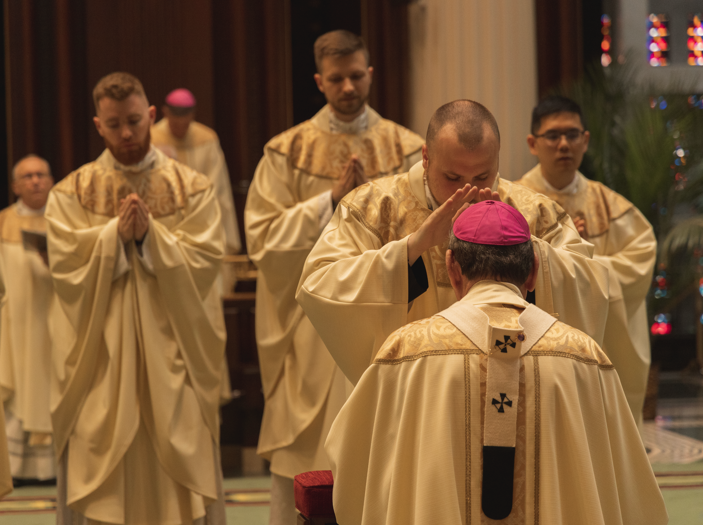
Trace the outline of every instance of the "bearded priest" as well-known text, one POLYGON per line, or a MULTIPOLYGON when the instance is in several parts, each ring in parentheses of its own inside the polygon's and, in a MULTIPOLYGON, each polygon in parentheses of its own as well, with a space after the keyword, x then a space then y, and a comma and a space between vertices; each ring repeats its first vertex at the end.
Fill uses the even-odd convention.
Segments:
POLYGON ((474 101, 458 100, 440 107, 431 118, 421 161, 404 174, 377 180, 356 189, 342 200, 335 214, 306 260, 296 298, 339 366, 352 383, 356 383, 390 333, 411 321, 429 317, 448 307, 455 301, 444 260, 452 219, 458 211, 472 203, 490 199, 503 201, 518 209, 528 220, 540 266, 535 289, 535 304, 547 312, 557 314, 560 320, 585 332, 598 342, 602 341, 608 302, 608 275, 605 267, 592 259, 593 246, 581 239, 572 221, 563 209, 546 197, 502 179, 498 175, 500 136, 496 120, 487 108, 474 101))
POLYGON ((98 159, 75 170, 53 188, 47 206, 48 254, 58 305, 52 318, 54 384, 52 402, 52 416, 58 460, 58 523, 225 524, 218 442, 219 428, 218 414, 221 370, 224 365, 225 330, 219 293, 214 283, 219 271, 224 248, 219 208, 211 181, 204 175, 170 159, 150 145, 149 130, 156 116, 139 80, 130 74, 117 72, 100 79, 92 93, 97 113, 93 121, 107 148, 98 159))

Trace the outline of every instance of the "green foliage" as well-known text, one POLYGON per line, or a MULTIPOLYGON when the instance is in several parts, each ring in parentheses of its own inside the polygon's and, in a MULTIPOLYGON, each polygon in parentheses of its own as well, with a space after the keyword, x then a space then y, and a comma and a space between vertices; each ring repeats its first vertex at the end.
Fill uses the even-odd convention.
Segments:
POLYGON ((659 268, 666 267, 668 291, 661 300, 650 295, 650 304, 657 312, 668 311, 698 287, 696 272, 703 250, 703 217, 698 215, 703 208, 703 110, 691 103, 697 100, 688 98, 696 93, 694 86, 673 77, 666 86, 644 86, 637 78, 628 56, 625 65, 614 63, 607 69, 596 63, 590 66, 581 80, 556 91, 575 100, 581 105, 586 127, 591 135, 589 147, 580 170, 588 177, 600 181, 629 199, 652 224, 659 241, 659 268))
POLYGON ((650 220, 659 239, 667 234, 672 224, 673 212, 683 205, 698 206, 703 203, 703 110, 690 107, 688 98, 694 91, 683 82, 674 79, 665 89, 640 86, 631 67, 615 63, 607 69, 597 64, 592 65, 581 80, 559 90, 560 93, 575 100, 581 105, 586 125, 591 135, 589 146, 582 168, 584 174, 607 185, 630 200, 650 220), (687 151, 682 166, 675 166, 675 150, 680 147, 687 151), (687 177, 688 181, 681 183, 675 180, 676 174, 687 177))

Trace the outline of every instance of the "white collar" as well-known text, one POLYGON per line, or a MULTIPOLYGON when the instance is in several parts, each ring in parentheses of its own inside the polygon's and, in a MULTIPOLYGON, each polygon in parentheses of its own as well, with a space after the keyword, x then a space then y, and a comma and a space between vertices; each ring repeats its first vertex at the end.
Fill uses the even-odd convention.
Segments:
POLYGON ((20 199, 16 202, 17 206, 16 210, 18 216, 43 216, 45 212, 46 205, 39 209, 34 209, 28 206, 20 199))
POLYGON ((512 305, 523 308, 527 307, 529 303, 524 299, 520 290, 516 285, 506 282, 500 282, 492 280, 484 280, 474 284, 466 295, 461 300, 461 302, 466 302, 473 305, 506 304, 512 305))
POLYGON ((547 191, 558 194, 567 195, 573 195, 577 193, 579 189, 580 178, 578 172, 576 172, 574 178, 568 185, 561 189, 558 189, 552 186, 544 176, 542 173, 543 182, 547 191))
POLYGON ((330 132, 334 134, 358 134, 367 131, 368 127, 368 113, 366 105, 363 112, 360 115, 350 122, 345 122, 339 119, 331 109, 329 112, 329 124, 330 132))

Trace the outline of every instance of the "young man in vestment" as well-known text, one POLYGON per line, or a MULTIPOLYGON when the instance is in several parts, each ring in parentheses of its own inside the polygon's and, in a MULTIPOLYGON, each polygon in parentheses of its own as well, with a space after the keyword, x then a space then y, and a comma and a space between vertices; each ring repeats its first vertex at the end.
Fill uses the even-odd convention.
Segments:
POLYGON ((248 194, 245 216, 248 252, 258 268, 256 307, 256 332, 264 393, 266 401, 257 453, 271 461, 272 483, 271 524, 296 523, 292 478, 300 472, 329 469, 323 446, 330 425, 346 398, 346 382, 317 333, 295 300, 295 292, 305 259, 342 199, 352 189, 370 180, 405 171, 421 157, 422 138, 403 127, 382 117, 367 105, 373 70, 362 38, 346 31, 333 31, 318 38, 314 47, 317 72, 314 79, 328 104, 312 118, 271 139, 266 145, 248 194))
POLYGON ((0 397, 3 401, 12 475, 20 484, 56 478, 56 463, 52 438, 50 403, 51 340, 49 333, 49 309, 55 293, 46 260, 46 224, 44 213, 49 192, 53 185, 53 178, 47 161, 35 155, 29 155, 17 162, 12 171, 14 193, 18 198, 17 202, 0 213, 0 263, 2 274, 10 278, 5 283, 5 304, 1 311, 0 350, 0 397), (30 233, 41 245, 34 244, 27 237, 30 233))
POLYGON ((582 237, 595 246, 593 258, 608 268, 610 278, 608 315, 602 347, 618 372, 629 406, 639 426, 642 422, 642 414, 650 363, 650 345, 645 298, 650 286, 656 257, 656 239, 651 225, 639 210, 619 194, 598 182, 588 179, 577 170, 588 147, 589 138, 579 105, 572 100, 562 97, 551 97, 542 101, 534 108, 532 116, 532 133, 526 138, 532 154, 538 157, 540 163, 517 182, 556 201, 570 215, 582 237))
POLYGON ((59 458, 57 523, 184 524, 225 524, 219 450, 219 401, 221 370, 224 365, 225 330, 219 292, 215 284, 225 246, 214 186, 207 177, 171 159, 152 146, 149 137, 155 114, 138 79, 128 73, 113 73, 100 80, 92 93, 97 113, 93 121, 107 148, 98 159, 69 174, 53 188, 47 204, 48 254, 58 305, 52 311, 53 366, 52 419, 59 458))
POLYGON ((591 258, 593 246, 582 240, 569 216, 550 199, 500 178, 498 172, 500 141, 498 126, 492 114, 483 105, 467 100, 458 100, 439 107, 428 125, 427 142, 422 151, 422 161, 413 166, 408 173, 374 181, 355 190, 344 199, 307 259, 299 286, 297 299, 337 363, 351 382, 356 383, 390 333, 411 321, 426 318, 450 306, 455 300, 444 263, 444 255, 452 218, 462 206, 488 199, 499 199, 518 209, 526 217, 533 236, 533 243, 541 264, 535 289, 535 304, 547 312, 557 314, 560 320, 584 331, 598 341, 602 339, 608 300, 608 276, 605 267, 591 258))
POLYGON ((541 262, 534 249, 529 226, 521 213, 503 202, 489 200, 473 205, 455 220, 446 255, 447 274, 458 302, 436 315, 412 323, 394 332, 385 342, 334 422, 326 443, 334 479, 334 509, 338 522, 363 525, 447 523, 460 524, 482 523, 572 525, 664 525, 668 520, 665 505, 613 366, 594 340, 524 300, 528 291, 535 288, 541 262))

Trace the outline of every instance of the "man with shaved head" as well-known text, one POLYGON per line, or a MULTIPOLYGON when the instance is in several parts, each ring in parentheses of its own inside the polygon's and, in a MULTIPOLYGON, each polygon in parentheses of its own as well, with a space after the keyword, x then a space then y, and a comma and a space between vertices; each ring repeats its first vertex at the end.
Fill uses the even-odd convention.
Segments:
POLYGON ((533 299, 538 307, 588 334, 600 343, 603 336, 608 299, 608 276, 605 267, 592 259, 592 246, 582 240, 568 215, 550 199, 500 178, 498 174, 500 142, 498 127, 492 114, 480 103, 459 99, 436 110, 430 122, 421 160, 406 173, 372 182, 354 190, 344 198, 306 261, 296 297, 340 368, 353 383, 357 382, 389 334, 409 322, 431 316, 451 305, 455 300, 444 261, 452 220, 459 211, 474 203, 486 200, 501 200, 519 210, 528 221, 536 256, 540 262, 533 299))
POLYGON ((224 249, 221 218, 213 184, 207 177, 171 159, 151 145, 149 133, 155 114, 139 79, 121 71, 102 78, 94 88, 95 126, 107 146, 98 159, 67 175, 52 191, 47 204, 48 256, 57 299, 52 312, 52 420, 58 457, 58 524, 225 524, 219 447, 219 405, 225 334, 219 291, 215 285, 224 249))
POLYGON ((51 340, 49 333, 49 308, 55 294, 46 260, 46 221, 44 215, 47 198, 54 182, 48 161, 31 153, 19 160, 12 170, 12 187, 18 200, 0 213, 0 274, 5 276, 5 304, 1 312, 0 363, 0 398, 3 402, 10 456, 11 473, 18 485, 56 478, 56 463, 54 455, 50 409, 51 340), (29 241, 28 234, 36 243, 29 241))

